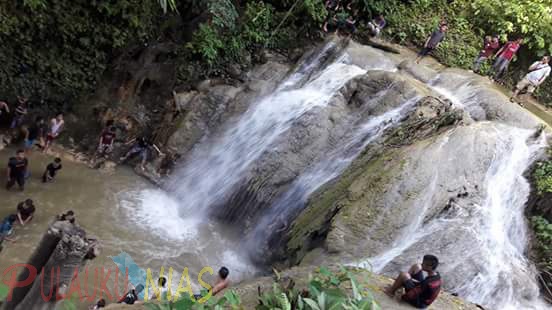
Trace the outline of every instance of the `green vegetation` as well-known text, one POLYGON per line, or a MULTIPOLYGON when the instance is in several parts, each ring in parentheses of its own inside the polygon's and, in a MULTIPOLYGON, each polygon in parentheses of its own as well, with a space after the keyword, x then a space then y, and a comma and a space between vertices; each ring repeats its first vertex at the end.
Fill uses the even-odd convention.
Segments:
MULTIPOLYGON (((441 19, 446 19, 449 25, 449 32, 446 39, 435 52, 435 56, 444 64, 468 69, 481 48, 484 35, 498 34, 503 42, 514 37, 521 36, 525 38, 524 46, 519 54, 518 60, 512 64, 510 73, 507 77, 510 85, 526 73, 529 65, 543 54, 552 53, 552 0, 508 0, 504 1, 464 0, 451 1, 441 0, 415 0, 409 1, 391 0, 387 1, 361 0, 365 5, 364 12, 368 15, 378 12, 384 13, 389 25, 384 32, 387 37, 399 43, 418 47, 422 46, 426 38, 437 26, 441 19)), ((544 103, 552 101, 551 80, 549 80, 536 91, 536 96, 544 103)), ((490 66, 483 68, 485 72, 490 66)))
POLYGON ((549 292, 552 292, 552 223, 549 222, 544 218, 540 216, 532 216, 531 221, 535 236, 536 246, 535 250, 538 257, 538 267, 541 272, 541 284, 548 289, 549 292))
POLYGON ((537 163, 537 167, 534 173, 535 183, 539 194, 548 193, 552 193, 552 161, 545 161, 537 163))
POLYGON ((345 268, 341 268, 340 272, 335 274, 330 271, 325 267, 321 267, 318 274, 309 281, 308 289, 301 291, 297 290, 292 282, 285 286, 275 283, 272 290, 261 295, 259 299, 259 305, 255 308, 258 310, 281 309, 313 310, 330 309, 349 309, 354 310, 358 309, 371 310, 380 309, 378 305, 370 292, 358 284, 350 273, 345 268), (352 291, 351 295, 343 287, 350 287, 352 291))
POLYGON ((47 1, 43 0, 3 1, 0 5, 0 39, 2 46, 0 53, 0 61, 3 65, 0 71, 0 93, 2 97, 13 96, 23 93, 36 99, 46 99, 62 102, 87 94, 94 90, 98 79, 103 73, 111 59, 129 45, 145 43, 156 31, 157 19, 162 13, 162 9, 157 1, 143 0, 99 1, 75 0, 47 1))
MULTIPOLYGON (((123 0, 114 1, 96 0, 13 0, 0 3, 0 40, 4 43, 0 52, 0 98, 13 97, 19 94, 31 95, 33 101, 42 100, 68 104, 92 93, 108 67, 120 57, 144 45, 170 41, 179 47, 171 56, 178 67, 179 83, 185 83, 197 78, 213 75, 223 75, 228 66, 235 64, 245 68, 259 60, 265 48, 283 51, 305 46, 306 40, 320 38, 320 28, 328 14, 322 0, 123 0)), ((483 35, 499 33, 503 41, 510 37, 522 35, 526 38, 526 44, 512 68, 509 78, 511 82, 518 79, 526 70, 529 64, 543 54, 552 52, 552 0, 511 0, 496 2, 481 0, 459 0, 451 2, 446 0, 391 0, 387 1, 367 0, 355 0, 360 16, 358 23, 361 35, 367 21, 377 13, 383 13, 389 23, 383 34, 395 42, 419 47, 444 16, 451 28, 446 40, 436 51, 436 57, 447 65, 469 68, 481 45, 483 35)), ((543 102, 552 99, 552 82, 548 81, 535 93, 543 102)))
MULTIPOLYGON (((284 281, 277 272, 275 281, 271 290, 263 293, 259 291, 258 302, 255 308, 259 310, 279 309, 308 310, 334 309, 367 310, 375 310, 380 309, 369 290, 358 284, 353 275, 346 269, 342 267, 339 272, 333 273, 328 268, 320 267, 313 277, 311 274, 307 288, 300 290, 296 289, 294 280, 284 281)), ((241 302, 240 297, 233 291, 228 291, 221 299, 213 298, 202 304, 186 295, 174 303, 156 303, 150 302, 146 303, 146 307, 151 310, 210 309, 245 309, 241 302)))
MULTIPOLYGON (((152 310, 187 310, 191 309, 196 310, 207 310, 214 309, 212 310, 233 309, 243 309, 240 298, 234 291, 230 290, 225 293, 223 297, 219 298, 209 298, 206 302, 202 303, 190 297, 189 295, 185 294, 175 302, 167 302, 159 303, 149 302, 145 303, 146 308, 152 310)), ((206 295, 207 291, 203 291, 201 295, 206 295)))

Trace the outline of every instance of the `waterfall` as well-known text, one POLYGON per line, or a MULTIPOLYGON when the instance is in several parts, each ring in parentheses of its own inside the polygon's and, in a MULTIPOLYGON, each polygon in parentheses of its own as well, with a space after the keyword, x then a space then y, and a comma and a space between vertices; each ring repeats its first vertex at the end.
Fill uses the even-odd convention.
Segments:
POLYGON ((337 62, 330 65, 303 86, 297 89, 288 85, 290 80, 295 81, 300 80, 303 75, 311 73, 301 71, 291 76, 288 81, 283 84, 287 86, 277 91, 256 103, 244 113, 233 127, 225 131, 220 137, 216 137, 196 148, 184 166, 176 171, 169 187, 171 192, 180 200, 183 208, 188 210, 192 215, 208 211, 209 207, 225 200, 235 186, 239 183, 249 167, 264 152, 270 149, 271 145, 280 135, 288 130, 294 121, 315 107, 324 107, 332 96, 348 81, 357 76, 366 72, 361 68, 341 62, 337 62))
POLYGON ((141 226, 158 236, 178 242, 178 248, 172 256, 190 255, 204 264, 212 266, 226 265, 232 272, 233 282, 252 275, 247 255, 239 251, 240 238, 231 237, 225 232, 224 225, 210 220, 208 214, 212 208, 225 201, 240 183, 256 161, 263 153, 274 151, 274 143, 283 134, 299 119, 315 108, 325 108, 333 96, 350 80, 365 73, 364 69, 350 64, 347 55, 339 51, 335 43, 331 42, 310 56, 287 78, 281 83, 273 93, 252 103, 248 109, 236 119, 229 120, 219 132, 207 137, 196 146, 187 157, 183 165, 177 168, 169 181, 165 190, 150 190, 137 193, 126 193, 121 206, 133 213, 132 218, 141 226))
MULTIPOLYGON (((208 248, 213 248, 231 270, 244 271, 247 259, 240 246, 245 243, 247 249, 253 252, 275 232, 269 228, 282 221, 284 225, 300 211, 311 194, 324 184, 339 176, 368 145, 378 139, 388 129, 399 124, 419 100, 417 96, 407 99, 399 106, 375 116, 351 116, 347 133, 337 141, 326 154, 316 154, 318 159, 292 177, 285 190, 273 199, 244 241, 228 242, 218 223, 213 224, 207 216, 210 210, 223 204, 245 180, 263 154, 274 152, 279 138, 285 135, 303 117, 314 110, 327 108, 331 100, 346 83, 371 69, 350 64, 346 53, 335 55, 336 44, 331 43, 307 59, 269 95, 256 101, 240 116, 227 122, 221 130, 203 139, 188 155, 182 166, 178 167, 169 181, 166 191, 146 191, 134 198, 138 207, 133 210, 136 220, 158 235, 178 241, 181 248, 192 248, 203 259, 208 248)), ((408 251, 423 243, 428 235, 453 234, 452 242, 459 245, 455 251, 439 253, 439 257, 454 263, 439 269, 447 282, 448 275, 456 280, 446 285, 469 300, 496 309, 540 309, 544 307, 540 300, 533 267, 524 255, 527 239, 523 208, 529 192, 529 185, 522 175, 543 147, 543 141, 530 141, 530 131, 493 122, 492 130, 497 138, 493 156, 483 181, 485 193, 472 209, 452 208, 446 215, 428 219, 427 214, 435 202, 435 194, 441 190, 439 167, 450 162, 435 162, 433 175, 421 198, 418 216, 411 220, 386 251, 355 265, 371 266, 378 272, 386 271, 389 265, 399 257, 415 259, 408 251), (466 265, 475 272, 460 276, 466 265), (462 257, 462 251, 470 252, 462 257)), ((478 112, 477 93, 469 83, 462 84, 461 93, 442 87, 434 79, 429 86, 452 101, 455 107, 478 112)), ((440 138, 438 149, 449 148, 451 131, 440 138)), ((370 100, 376 100, 385 94, 384 90, 370 100)))
MULTIPOLYGON (((439 167, 447 162, 436 162, 434 175, 421 201, 420 212, 403 230, 385 251, 365 261, 358 262, 352 265, 372 268, 375 272, 390 272, 390 263, 398 259, 403 262, 408 259, 415 263, 423 253, 418 252, 423 249, 432 252, 432 245, 427 243, 431 236, 440 235, 454 244, 455 250, 447 247, 445 251, 434 250, 441 259, 447 261, 449 265, 440 267, 448 289, 473 302, 494 309, 545 309, 546 305, 540 298, 539 288, 536 281, 537 274, 534 267, 525 255, 528 242, 524 208, 529 192, 529 185, 523 174, 542 151, 545 144, 544 137, 536 142, 531 140, 532 131, 505 125, 495 122, 490 122, 497 145, 483 181, 485 191, 479 202, 469 209, 460 206, 454 207, 444 215, 426 222, 427 211, 434 201, 434 196, 444 189, 436 187, 439 181, 439 167), (453 281, 447 283, 447 277, 453 281), (418 256, 412 256, 416 251, 418 256)), ((459 77, 454 83, 461 83, 453 89, 439 85, 440 75, 428 83, 431 88, 451 101, 455 107, 464 109, 472 113, 480 109, 479 102, 483 99, 478 96, 479 87, 469 83, 465 77, 459 77)), ((438 149, 447 148, 452 130, 439 143, 438 149)))
MULTIPOLYGON (((347 138, 322 160, 314 165, 295 180, 288 190, 272 204, 269 212, 263 216, 256 227, 248 237, 251 242, 247 242, 249 248, 253 253, 257 252, 252 248, 263 248, 258 245, 266 242, 272 232, 265 229, 276 222, 286 222, 297 215, 297 212, 301 211, 310 195, 321 186, 340 175, 361 152, 372 142, 382 135, 385 130, 392 127, 400 122, 420 99, 416 96, 407 100, 400 106, 390 110, 381 115, 370 118, 352 130, 350 136, 347 138)), ((377 100, 385 94, 385 90, 371 100, 377 100)))

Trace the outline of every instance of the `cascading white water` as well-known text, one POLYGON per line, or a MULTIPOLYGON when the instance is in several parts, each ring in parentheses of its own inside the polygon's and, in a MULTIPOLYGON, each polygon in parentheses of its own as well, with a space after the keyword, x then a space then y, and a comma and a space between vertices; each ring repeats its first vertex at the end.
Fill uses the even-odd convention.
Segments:
MULTIPOLYGON (((440 253, 440 256, 450 263, 449 267, 443 266, 441 271, 444 276, 457 273, 461 270, 477 269, 474 276, 463 277, 454 275, 455 282, 447 284, 448 288, 470 301, 487 306, 491 309, 546 309, 545 303, 541 300, 534 267, 525 256, 527 242, 524 206, 529 194, 529 186, 523 174, 541 151, 545 144, 544 140, 530 141, 531 131, 498 124, 492 126, 496 130, 497 144, 484 181, 486 192, 480 203, 473 206, 474 210, 456 209, 445 217, 440 217, 424 223, 429 208, 434 201, 433 196, 441 189, 436 186, 439 181, 439 167, 446 162, 435 163, 434 176, 421 201, 420 212, 383 253, 354 265, 373 268, 376 272, 381 272, 391 262, 400 257, 404 259, 415 252, 414 248, 424 248, 428 236, 457 231, 454 242, 460 250, 469 251, 469 255, 457 256, 462 252, 440 253)), ((464 83, 458 97, 455 91, 442 87, 430 85, 435 90, 452 101, 456 107, 469 109, 477 105, 476 89, 464 83)), ((442 138, 438 148, 449 148, 448 134, 442 138)), ((419 257, 409 257, 415 261, 419 257)))
POLYGON ((190 255, 208 265, 215 266, 225 264, 233 273, 233 282, 251 274, 251 270, 247 270, 244 264, 249 265, 246 253, 238 252, 236 243, 240 240, 230 240, 224 231, 224 225, 210 221, 205 215, 210 208, 228 197, 246 174, 254 162, 265 152, 270 151, 278 137, 285 133, 295 122, 312 109, 325 107, 332 96, 350 80, 366 72, 357 66, 348 64, 346 55, 342 55, 328 65, 322 64, 334 53, 335 43, 330 43, 319 53, 308 59, 271 94, 252 104, 249 109, 236 120, 229 121, 219 135, 215 134, 198 144, 185 161, 185 165, 176 170, 168 185, 167 192, 161 190, 136 193, 125 193, 128 197, 123 207, 133 211, 133 218, 142 226, 162 237, 177 241, 180 251, 173 256, 190 255), (135 206, 132 210, 129 205, 135 206))
POLYGON ((227 130, 223 135, 198 147, 189 158, 186 165, 176 172, 170 190, 182 201, 182 207, 186 208, 196 214, 207 211, 208 207, 224 200, 236 184, 241 181, 244 174, 253 162, 283 133, 288 130, 294 121, 313 108, 325 106, 333 94, 343 86, 348 80, 366 72, 358 67, 338 62, 330 65, 311 81, 301 88, 281 90, 261 100, 244 113, 234 127, 227 130))
MULTIPOLYGON (((341 174, 366 146, 376 139, 387 129, 399 123, 418 101, 420 97, 415 97, 405 101, 401 106, 390 110, 381 115, 371 118, 367 121, 354 129, 349 137, 344 139, 342 144, 337 146, 334 151, 329 154, 321 161, 309 169, 300 176, 281 197, 276 200, 271 208, 269 213, 265 214, 255 230, 251 233, 251 238, 263 238, 267 237, 260 232, 277 218, 288 218, 303 207, 309 196, 322 185, 328 182, 341 174)), ((378 95, 371 100, 377 100, 388 91, 384 90, 378 95)), ((267 240, 257 240, 262 242, 267 240)))
MULTIPOLYGON (((239 263, 247 259, 230 248, 236 243, 228 244, 203 215, 212 206, 225 200, 240 182, 253 164, 263 153, 269 151, 277 139, 288 130, 293 123, 314 108, 326 106, 332 96, 350 80, 366 71, 356 66, 348 64, 345 56, 319 71, 322 54, 331 49, 330 45, 282 83, 275 92, 255 103, 220 135, 210 136, 194 149, 183 167, 176 172, 169 186, 170 196, 163 191, 140 193, 135 218, 160 235, 180 241, 180 246, 196 248, 201 252, 210 247, 222 250, 228 266, 235 271, 240 269, 239 263), (200 225, 207 225, 208 242, 202 241, 200 225)), ((463 296, 470 300, 499 309, 541 309, 532 267, 523 254, 526 242, 523 206, 528 193, 527 183, 521 175, 536 154, 539 144, 530 145, 526 143, 529 131, 507 127, 500 127, 502 137, 486 178, 487 197, 469 218, 438 218, 424 224, 425 211, 432 201, 431 194, 439 189, 437 185, 438 171, 427 192, 426 205, 418 217, 412 221, 388 251, 370 260, 371 265, 380 271, 390 262, 426 236, 456 226, 469 231, 475 243, 473 251, 479 258, 477 276, 456 284, 454 288, 463 296), (522 285, 524 294, 519 293, 522 285)), ((398 107, 351 128, 351 133, 318 163, 307 169, 273 205, 258 226, 262 229, 279 216, 292 215, 317 188, 340 174, 363 149, 386 129, 396 124, 416 100, 412 99, 398 107)), ((473 104, 474 96, 456 98, 445 88, 433 87, 444 95, 450 97, 458 108, 473 104)), ((444 138, 440 147, 447 147, 448 140, 444 138)), ((468 260, 459 260, 458 264, 470 264, 468 260)), ((200 252, 201 257, 208 256, 200 252)))

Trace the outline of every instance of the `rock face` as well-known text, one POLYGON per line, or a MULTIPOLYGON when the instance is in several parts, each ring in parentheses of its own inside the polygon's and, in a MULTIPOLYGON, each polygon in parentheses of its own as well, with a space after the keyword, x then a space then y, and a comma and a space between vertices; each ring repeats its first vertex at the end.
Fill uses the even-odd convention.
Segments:
POLYGON ((347 135, 358 125, 399 106, 410 98, 421 96, 427 91, 417 85, 395 73, 380 71, 374 71, 369 74, 364 75, 352 80, 343 87, 330 100, 327 107, 314 108, 295 121, 286 132, 279 137, 274 143, 274 148, 269 152, 264 153, 255 163, 243 183, 217 213, 218 217, 231 222, 239 220, 249 222, 262 212, 266 212, 271 203, 277 197, 287 190, 294 180, 314 163, 322 161, 329 152, 340 145, 340 141, 347 139, 347 135))
MULTIPOLYGON (((399 127, 391 130, 381 139, 380 143, 368 148, 341 176, 310 197, 307 207, 294 222, 288 233, 289 242, 285 255, 294 259, 293 264, 300 262, 306 250, 323 244, 327 251, 347 260, 365 255, 370 252, 366 246, 373 246, 380 247, 392 240, 392 235, 409 218, 400 212, 416 211, 415 207, 406 208, 407 201, 401 202, 403 193, 410 191, 419 193, 428 184, 418 183, 421 177, 407 183, 418 167, 414 164, 409 170, 407 157, 415 150, 410 144, 418 139, 434 140, 434 135, 446 129, 461 119, 460 111, 450 109, 449 105, 432 97, 427 97, 418 103, 417 107, 399 127), (366 240, 372 236, 378 236, 380 245, 376 246, 376 240, 366 240), (399 212, 392 215, 388 212, 399 212), (403 221, 394 224, 393 221, 403 221)), ((433 174, 433 168, 426 173, 433 174)), ((416 203, 413 198, 412 204, 416 203)))
POLYGON ((199 85, 197 90, 175 94, 177 110, 181 113, 174 122, 176 127, 168 139, 167 146, 183 157, 202 138, 216 131, 222 123, 243 112, 253 100, 263 96, 272 91, 277 84, 287 73, 290 67, 274 60, 257 67, 248 74, 246 84, 235 86, 220 83, 221 81, 208 80, 199 85))

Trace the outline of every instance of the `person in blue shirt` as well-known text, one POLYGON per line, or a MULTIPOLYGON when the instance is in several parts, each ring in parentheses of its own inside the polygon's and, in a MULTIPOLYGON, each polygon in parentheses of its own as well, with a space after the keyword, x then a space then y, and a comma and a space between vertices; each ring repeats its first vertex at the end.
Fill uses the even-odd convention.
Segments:
POLYGON ((9 237, 7 236, 13 235, 13 226, 16 220, 17 220, 17 216, 15 214, 11 214, 3 219, 0 225, 0 241, 6 240, 8 241, 15 242, 15 239, 9 237))

